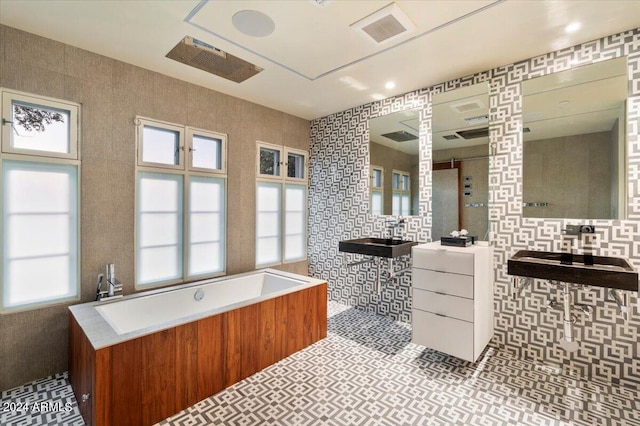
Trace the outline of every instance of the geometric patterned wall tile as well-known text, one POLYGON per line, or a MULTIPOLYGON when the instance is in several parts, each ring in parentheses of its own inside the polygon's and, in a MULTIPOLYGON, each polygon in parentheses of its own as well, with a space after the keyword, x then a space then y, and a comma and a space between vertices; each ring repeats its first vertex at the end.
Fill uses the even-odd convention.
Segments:
POLYGON ((551 292, 540 280, 518 300, 513 300, 510 293, 511 278, 506 271, 506 260, 518 249, 558 250, 560 229, 577 220, 522 218, 522 81, 579 66, 623 56, 627 57, 629 81, 627 116, 628 195, 627 220, 602 220, 580 221, 596 225, 599 254, 628 257, 640 270, 640 28, 551 53, 348 110, 312 121, 309 196, 309 261, 312 274, 329 282, 329 298, 402 321, 409 321, 411 313, 410 274, 406 274, 394 284, 384 285, 380 296, 374 291, 374 273, 365 269, 345 271, 338 248, 338 241, 363 235, 383 235, 385 219, 368 214, 368 119, 406 109, 420 109, 420 216, 409 217, 405 236, 420 241, 429 241, 431 237, 431 95, 486 81, 489 86, 490 143, 492 155, 489 162, 489 203, 490 237, 494 246, 494 270, 495 343, 512 350, 523 357, 569 366, 582 374, 636 387, 640 386, 640 316, 637 293, 630 298, 635 309, 629 322, 622 321, 613 302, 607 301, 605 290, 577 290, 575 300, 595 306, 591 319, 579 318, 575 328, 581 346, 578 352, 571 354, 562 350, 557 343, 563 332, 560 312, 546 308, 545 301, 551 292))

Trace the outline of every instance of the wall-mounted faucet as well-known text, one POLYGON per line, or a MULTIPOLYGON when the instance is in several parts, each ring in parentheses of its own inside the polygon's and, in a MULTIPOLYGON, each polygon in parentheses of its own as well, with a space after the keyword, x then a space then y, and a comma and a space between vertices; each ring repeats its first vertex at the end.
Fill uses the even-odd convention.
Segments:
POLYGON ((406 224, 406 219, 401 217, 396 218, 398 219, 389 219, 385 220, 386 228, 387 226, 388 238, 391 239, 395 239, 396 229, 402 227, 406 224))
POLYGON ((567 224, 565 229, 561 230, 562 239, 561 256, 561 264, 571 265, 574 259, 573 252, 573 240, 579 241, 584 239, 583 245, 584 249, 583 263, 586 265, 593 265, 593 257, 595 238, 595 227, 592 225, 579 225, 567 224))

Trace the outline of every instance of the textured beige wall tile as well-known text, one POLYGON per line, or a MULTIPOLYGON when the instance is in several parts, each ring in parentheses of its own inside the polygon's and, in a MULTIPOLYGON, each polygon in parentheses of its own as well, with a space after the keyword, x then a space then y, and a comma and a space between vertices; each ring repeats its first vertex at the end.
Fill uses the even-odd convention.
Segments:
POLYGON ((0 85, 3 87, 60 99, 64 97, 64 80, 65 78, 63 74, 13 61, 2 61, 2 71, 0 74, 0 85))
POLYGON ((186 123, 188 115, 187 106, 187 95, 188 83, 161 74, 155 73, 154 79, 153 110, 153 118, 164 121, 180 124, 186 123))
POLYGON ((128 90, 128 87, 115 87, 113 90, 114 107, 112 113, 112 159, 118 162, 134 165, 136 160, 136 131, 135 120, 136 116, 140 116, 149 118, 153 118, 153 97, 146 98, 134 91, 128 90))
POLYGON ((0 368, 0 389, 6 389, 59 372, 66 371, 68 362, 68 312, 67 305, 58 305, 50 307, 7 315, 3 315, 0 335, 2 368, 0 368))
POLYGON ((64 53, 65 45, 56 41, 48 39, 9 27, 3 26, 4 30, 2 34, 2 42, 5 47, 5 59, 9 61, 21 63, 34 67, 41 68, 46 70, 60 73, 64 73, 64 53))
POLYGON ((134 267, 135 173, 133 165, 115 162, 107 162, 96 159, 83 160, 82 175, 82 242, 83 300, 92 300, 95 296, 95 286, 97 274, 103 273, 106 263, 116 263, 116 275, 123 284, 125 294, 133 293, 134 289, 134 267))
POLYGON ((114 60, 110 58, 69 45, 65 45, 65 74, 71 76, 101 84, 111 86, 113 82, 113 74, 114 60))
POLYGON ((107 160, 112 157, 112 111, 116 108, 111 87, 99 84, 92 83, 73 77, 66 77, 64 98, 81 104, 81 159, 96 158, 107 160))
POLYGON ((154 90, 155 73, 152 71, 122 62, 118 61, 114 61, 113 68, 113 88, 126 89, 126 91, 135 93, 137 97, 139 97, 150 100, 153 96, 154 90))

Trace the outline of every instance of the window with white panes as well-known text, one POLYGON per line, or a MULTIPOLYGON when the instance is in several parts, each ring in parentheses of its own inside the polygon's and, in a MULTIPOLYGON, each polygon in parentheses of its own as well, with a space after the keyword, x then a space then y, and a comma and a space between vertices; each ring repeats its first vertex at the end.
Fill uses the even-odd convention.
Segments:
POLYGON ((370 166, 370 207, 372 215, 383 215, 384 193, 383 187, 384 181, 384 170, 381 166, 370 166))
POLYGON ((226 257, 226 135, 205 130, 138 117, 136 121, 138 154, 136 196, 136 286, 149 286, 181 282, 224 274, 226 257))
POLYGON ((0 160, 1 206, 0 236, 2 247, 0 270, 0 310, 5 312, 79 299, 80 241, 80 188, 79 131, 78 127, 80 106, 74 103, 0 88, 2 103, 2 123, 0 160))
POLYGON ((392 215, 410 215, 411 199, 410 176, 408 172, 393 170, 392 175, 392 215))
POLYGON ((256 220, 256 267, 262 267, 276 265, 282 263, 298 261, 306 259, 307 251, 306 215, 307 207, 307 171, 308 153, 304 151, 258 141, 257 149, 256 220))

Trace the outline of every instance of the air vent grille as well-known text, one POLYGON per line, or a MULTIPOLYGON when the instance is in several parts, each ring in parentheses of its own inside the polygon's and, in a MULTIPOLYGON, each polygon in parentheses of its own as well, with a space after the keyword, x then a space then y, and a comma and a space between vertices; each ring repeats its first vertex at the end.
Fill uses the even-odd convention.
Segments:
POLYGON ((466 101, 462 103, 451 105, 451 108, 455 111, 459 113, 465 113, 473 111, 484 108, 484 105, 478 100, 474 100, 470 101, 466 101))
POLYGON ((222 51, 208 44, 187 36, 176 45, 166 56, 166 57, 235 82, 241 82, 261 72, 261 68, 242 59, 222 51))
POLYGON ((392 140, 396 142, 404 142, 417 139, 417 136, 412 134, 412 133, 402 130, 398 131, 384 134, 380 135, 382 136, 392 140))
POLYGON ((452 135, 454 134, 450 135, 443 135, 443 138, 447 140, 455 140, 460 138, 456 135, 452 135))
POLYGON ((359 31, 370 40, 378 44, 386 43, 392 40, 395 40, 414 30, 415 26, 403 11, 399 7, 396 3, 392 3, 352 24, 351 27, 359 31))
POLYGON ((390 38, 400 34, 408 30, 392 15, 387 15, 382 18, 362 28, 362 30, 366 33, 378 43, 380 43, 390 38))
POLYGON ((461 137, 465 139, 472 139, 484 137, 488 137, 489 133, 488 127, 476 129, 460 131, 455 132, 461 137))

